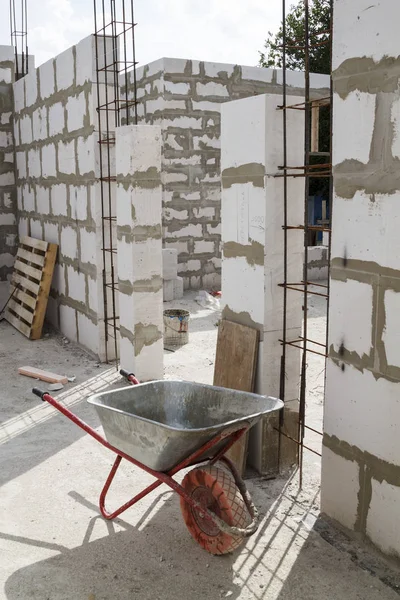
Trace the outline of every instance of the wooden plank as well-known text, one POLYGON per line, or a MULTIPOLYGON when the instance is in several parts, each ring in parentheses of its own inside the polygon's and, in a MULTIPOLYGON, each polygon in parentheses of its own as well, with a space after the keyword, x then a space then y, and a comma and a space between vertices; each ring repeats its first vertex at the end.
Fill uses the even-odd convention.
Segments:
POLYGON ((20 238, 20 245, 27 246, 30 248, 33 248, 46 252, 48 248, 49 243, 45 241, 32 238, 28 236, 24 236, 20 238))
POLYGON ((58 247, 56 244, 48 243, 47 248, 45 264, 44 264, 40 289, 37 299, 37 303, 34 318, 32 323, 31 340, 40 339, 44 322, 51 285, 57 254, 58 247))
POLYGON ((42 270, 28 265, 24 263, 20 260, 17 258, 15 261, 14 265, 14 269, 18 270, 19 271, 23 274, 27 276, 31 277, 39 282, 41 281, 42 275, 42 270))
POLYGON ((44 254, 40 254, 29 251, 21 247, 19 247, 17 253, 17 258, 20 258, 25 260, 30 263, 33 263, 33 266, 43 267, 45 263, 45 256, 44 254))
POLYGON ((8 322, 24 335, 29 338, 31 329, 31 326, 28 325, 16 317, 11 313, 7 310, 6 318, 8 322))
POLYGON ((28 366, 18 368, 18 373, 23 375, 44 381, 50 383, 62 383, 64 384, 68 382, 68 378, 66 376, 62 376, 54 373, 28 366))
MULTIPOLYGON (((254 388, 259 344, 259 330, 225 320, 221 320, 218 332, 216 356, 214 374, 214 385, 242 391, 253 392, 254 388)), ((233 462, 238 469, 240 474, 244 473, 247 455, 248 434, 246 434, 228 451, 227 455, 233 462)))
POLYGON ((36 283, 28 279, 22 275, 14 271, 12 275, 11 282, 13 284, 19 284, 21 288, 25 290, 29 290, 30 291, 36 295, 39 293, 40 285, 39 283, 36 283))
POLYGON ((8 305, 8 310, 10 310, 29 324, 31 325, 33 321, 34 316, 34 312, 29 311, 20 304, 13 298, 11 298, 8 305))

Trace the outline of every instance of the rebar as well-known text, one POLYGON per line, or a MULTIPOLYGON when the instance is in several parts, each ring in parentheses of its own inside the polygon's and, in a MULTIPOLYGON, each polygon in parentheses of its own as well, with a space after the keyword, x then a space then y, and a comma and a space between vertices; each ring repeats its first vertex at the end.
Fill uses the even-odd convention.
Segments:
POLYGON ((15 54, 15 79, 18 80, 23 77, 28 73, 29 66, 27 36, 27 21, 28 17, 27 8, 27 0, 22 0, 17 5, 17 0, 10 0, 10 30, 11 44, 14 48, 15 54))

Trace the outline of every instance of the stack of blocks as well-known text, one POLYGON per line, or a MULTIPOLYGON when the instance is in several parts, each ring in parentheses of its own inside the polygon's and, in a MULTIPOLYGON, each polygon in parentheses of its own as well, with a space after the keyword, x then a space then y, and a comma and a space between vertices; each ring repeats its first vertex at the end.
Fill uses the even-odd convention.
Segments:
POLYGON ((178 251, 172 248, 163 249, 163 284, 164 302, 175 300, 183 297, 183 278, 178 276, 178 251))

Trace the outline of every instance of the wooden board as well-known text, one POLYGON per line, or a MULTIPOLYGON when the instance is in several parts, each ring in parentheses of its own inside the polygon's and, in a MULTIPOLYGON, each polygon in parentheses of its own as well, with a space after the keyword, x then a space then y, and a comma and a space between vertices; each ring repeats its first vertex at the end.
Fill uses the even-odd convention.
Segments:
POLYGON ((16 289, 7 307, 6 318, 13 326, 30 339, 35 340, 40 338, 42 331, 56 258, 58 245, 25 236, 21 238, 14 266, 14 270, 11 280, 11 292, 16 289))
MULTIPOLYGON (((254 392, 259 342, 259 330, 225 320, 221 320, 219 327, 218 334, 215 366, 214 373, 214 385, 242 391, 254 392)), ((228 451, 227 455, 233 462, 243 476, 247 455, 248 434, 246 434, 228 451)))
POLYGON ((54 373, 28 366, 18 368, 18 373, 23 375, 51 383, 63 383, 63 384, 68 382, 68 378, 66 376, 62 376, 54 373))

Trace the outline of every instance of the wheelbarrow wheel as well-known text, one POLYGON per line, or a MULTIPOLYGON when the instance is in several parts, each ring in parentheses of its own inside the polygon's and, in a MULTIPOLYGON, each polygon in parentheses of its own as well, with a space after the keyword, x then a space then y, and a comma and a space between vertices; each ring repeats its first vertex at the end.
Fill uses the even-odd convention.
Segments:
MULTIPOLYGON (((251 520, 245 504, 232 476, 224 469, 211 466, 205 466, 196 468, 187 473, 183 480, 182 485, 189 496, 200 504, 214 513, 229 525, 244 528, 248 526, 251 520)), ((244 539, 240 536, 232 536, 220 530, 218 526, 212 523, 197 510, 190 505, 181 496, 180 505, 182 514, 186 525, 193 538, 206 550, 210 553, 216 555, 231 553, 243 543, 244 539)))

